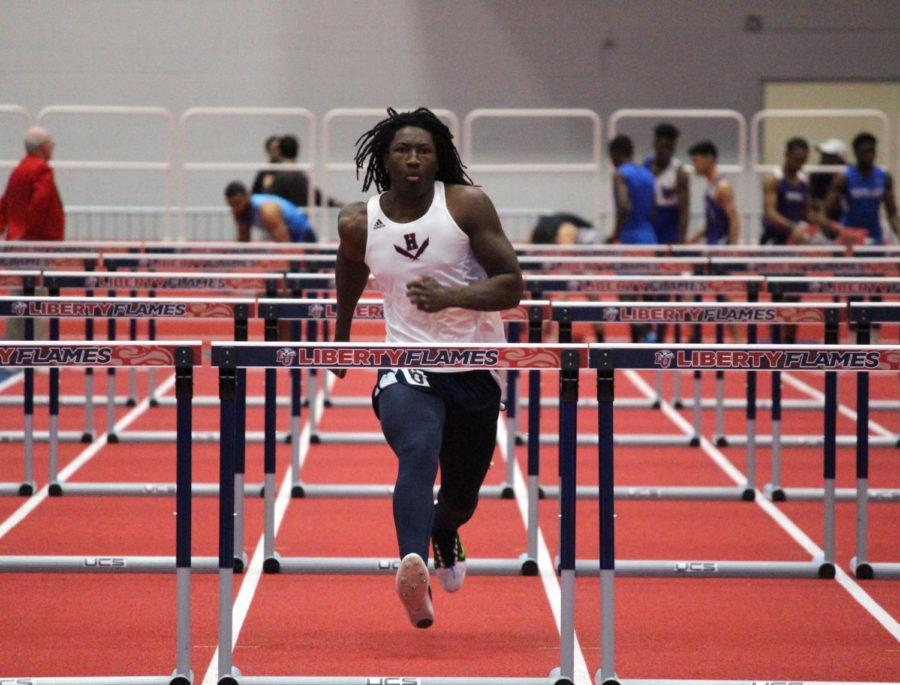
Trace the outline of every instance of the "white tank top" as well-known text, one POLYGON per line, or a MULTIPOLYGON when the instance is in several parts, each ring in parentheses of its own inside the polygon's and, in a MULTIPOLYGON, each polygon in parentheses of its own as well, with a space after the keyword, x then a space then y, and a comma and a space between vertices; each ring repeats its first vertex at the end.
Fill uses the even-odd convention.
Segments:
POLYGON ((399 223, 391 221, 381 209, 379 196, 370 198, 367 205, 368 228, 365 261, 384 297, 384 316, 387 330, 386 341, 402 343, 506 343, 500 312, 483 312, 459 308, 448 308, 435 313, 422 312, 412 304, 406 294, 407 283, 420 276, 430 276, 444 286, 460 287, 485 278, 486 274, 472 253, 469 238, 456 223, 447 209, 444 184, 436 180, 432 204, 423 216, 413 222, 399 223))
POLYGON ((654 187, 655 193, 655 204, 660 207, 664 206, 673 207, 677 206, 678 202, 677 191, 677 173, 682 164, 678 159, 673 157, 670 161, 670 163, 655 179, 654 187))

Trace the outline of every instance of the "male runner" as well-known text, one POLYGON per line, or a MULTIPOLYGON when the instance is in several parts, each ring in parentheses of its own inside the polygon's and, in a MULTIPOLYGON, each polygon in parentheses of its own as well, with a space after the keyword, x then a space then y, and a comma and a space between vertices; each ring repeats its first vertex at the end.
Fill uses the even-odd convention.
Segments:
POLYGON ((683 243, 685 241, 689 219, 690 196, 688 175, 680 161, 674 155, 679 132, 676 127, 668 123, 662 123, 654 128, 654 155, 646 157, 643 164, 655 176, 655 209, 652 221, 657 240, 661 244, 683 243))
MULTIPOLYGON (((488 196, 472 184, 464 170, 448 128, 427 108, 408 112, 387 111, 389 115, 357 140, 356 170, 364 169, 363 192, 373 184, 382 194, 344 207, 338 218, 339 245, 336 268, 338 311, 334 341, 349 341, 354 308, 371 272, 383 294, 388 343, 505 343, 499 311, 518 305, 524 287, 517 259, 488 196)), ((427 565, 429 541, 433 544, 437 579, 449 593, 461 588, 465 571, 465 553, 457 530, 472 517, 495 446, 501 392, 495 375, 488 370, 394 369, 380 371, 372 402, 388 443, 398 457, 398 472, 392 503, 401 559, 395 587, 413 626, 429 628, 434 618, 427 565), (435 504, 432 488, 440 465, 441 485, 435 504)))

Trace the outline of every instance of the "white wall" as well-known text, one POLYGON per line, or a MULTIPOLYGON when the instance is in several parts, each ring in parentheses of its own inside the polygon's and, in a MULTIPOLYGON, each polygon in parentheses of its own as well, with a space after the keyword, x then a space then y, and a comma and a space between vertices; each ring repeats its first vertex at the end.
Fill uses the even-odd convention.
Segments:
MULTIPOLYGON (((468 0, 453 2, 402 0, 187 0, 0 0, 0 101, 24 105, 35 113, 48 104, 147 104, 164 106, 177 114, 195 105, 304 106, 321 115, 333 107, 429 104, 464 113, 478 107, 589 107, 604 116, 621 107, 726 107, 750 114, 761 107, 763 80, 897 80, 900 67, 900 3, 890 0, 755 0, 748 3, 720 0, 616 1, 468 0), (746 14, 760 15, 764 30, 752 34, 742 30, 746 14)), ((148 183, 74 173, 61 180, 67 202, 110 204, 149 201, 148 183)), ((260 128, 237 129, 237 135, 211 135, 207 145, 253 160, 260 159, 260 128)), ((106 136, 97 122, 66 132, 56 151, 62 160, 70 150, 103 147, 106 136)), ((137 137, 121 134, 110 155, 139 160, 155 134, 137 137)), ((522 156, 536 152, 527 139, 495 137, 498 147, 522 156)), ((0 134, 0 158, 19 156, 6 131, 0 134)), ((643 147, 650 124, 633 129, 643 147)), ((686 140, 706 131, 688 129, 686 140)), ((727 134, 711 128, 714 138, 727 134)))

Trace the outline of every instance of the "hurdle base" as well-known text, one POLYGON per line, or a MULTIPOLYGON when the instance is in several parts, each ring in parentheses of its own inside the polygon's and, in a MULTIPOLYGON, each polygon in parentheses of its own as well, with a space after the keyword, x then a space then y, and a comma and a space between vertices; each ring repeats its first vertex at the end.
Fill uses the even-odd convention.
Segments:
POLYGON ((263 562, 263 572, 269 574, 274 574, 284 572, 282 561, 282 557, 275 551, 272 556, 267 558, 263 562))
POLYGON ((237 677, 223 676, 218 681, 218 685, 390 685, 406 683, 415 683, 415 685, 574 685, 570 679, 551 676, 545 677, 480 677, 476 676, 458 677, 448 677, 434 676, 422 677, 400 676, 241 676, 237 677))
POLYGON ((240 670, 236 667, 232 665, 230 674, 226 675, 218 675, 217 685, 239 685, 239 683, 246 683, 247 679, 242 677, 240 670))
MULTIPOLYGON (((834 565, 823 563, 820 558, 805 562, 753 561, 685 560, 615 560, 615 575, 622 577, 660 577, 683 578, 715 577, 724 578, 822 578, 827 566, 834 573, 834 565)), ((576 560, 575 570, 578 577, 598 577, 600 573, 599 559, 576 560)))
POLYGON ((856 577, 860 579, 871 580, 894 579, 900 579, 900 563, 880 562, 865 562, 861 564, 857 564, 856 556, 849 562, 856 572, 856 577))
MULTIPOLYGON (((354 558, 332 557, 283 557, 276 553, 264 561, 263 570, 267 573, 311 574, 324 575, 394 575, 399 567, 400 558, 380 557, 358 557, 354 558)), ((531 568, 520 558, 511 559, 467 559, 467 575, 508 576, 528 575, 522 572, 526 567, 531 568)), ((434 572, 433 563, 429 562, 430 573, 434 572)))
POLYGON ((111 432, 107 434, 107 444, 118 444, 120 441, 120 436, 116 433, 111 432))
POLYGON ((94 442, 95 436, 93 432, 84 432, 81 436, 80 442, 83 444, 89 444, 94 442))
POLYGON ((730 444, 727 436, 723 435, 715 436, 714 443, 716 447, 729 447, 730 444))
MULTIPOLYGON (((176 441, 176 431, 145 431, 129 430, 117 434, 116 442, 129 443, 167 443, 176 441)), ((219 431, 192 431, 191 438, 194 443, 219 443, 219 431)), ((246 443, 264 443, 264 433, 260 431, 247 431, 246 436, 246 443)), ((276 441, 283 442, 290 432, 278 431, 276 435, 276 441)))
POLYGON ((786 500, 785 490, 781 487, 768 483, 764 485, 763 492, 771 501, 778 502, 782 502, 786 500))
MULTIPOLYGON (((748 490, 742 486, 614 486, 614 495, 616 499, 629 500, 688 500, 711 501, 737 501, 746 500, 748 490)), ((597 500, 599 496, 599 486, 576 486, 576 498, 586 500, 597 500)), ((555 499, 559 498, 559 486, 542 486, 542 498, 555 499)), ((753 490, 749 490, 752 499, 753 490)))
MULTIPOLYGON (((392 497, 394 492, 395 484, 322 484, 297 481, 292 486, 291 492, 292 498, 357 498, 361 499, 372 498, 382 498, 392 497)), ((514 491, 510 485, 500 484, 502 485, 483 485, 479 492, 479 497, 487 499, 514 499, 514 491)), ((436 497, 439 488, 435 486, 433 490, 436 497)))
MULTIPOLYGON (((784 446, 803 447, 819 447, 824 445, 824 437, 820 435, 781 435, 780 444, 784 446)), ((869 447, 894 447, 897 436, 891 435, 889 436, 869 436, 869 447)), ((856 435, 837 435, 836 440, 837 447, 856 447, 856 435)), ((746 435, 735 435, 724 435, 731 446, 739 447, 747 444, 748 439, 746 435)), ((772 435, 766 434, 756 436, 756 446, 772 446, 772 435)))
POLYGON ((527 553, 524 553, 519 556, 519 560, 521 564, 521 575, 526 576, 537 576, 539 572, 539 566, 537 560, 529 557, 527 553))
MULTIPOLYGON (((24 442, 24 431, 0 431, 0 443, 19 443, 24 442)), ((82 441, 83 433, 78 431, 60 431, 57 433, 59 442, 70 443, 78 443, 82 441)), ((49 431, 33 431, 32 438, 35 443, 49 442, 49 431)))
MULTIPOLYGON (((173 496, 177 493, 176 483, 169 483, 85 482, 63 482, 51 484, 50 489, 51 496, 60 496, 64 495, 73 496, 173 496)), ((219 483, 193 483, 191 489, 192 496, 199 497, 217 497, 219 493, 219 483)), ((262 496, 262 483, 246 483, 244 487, 244 496, 253 498, 262 496)))
MULTIPOLYGON (((682 434, 659 435, 655 434, 616 434, 613 440, 616 446, 699 446, 699 438, 682 434)), ((315 444, 385 444, 385 439, 381 432, 350 431, 346 432, 329 432, 321 431, 310 435, 310 443, 315 444)), ((598 446, 598 438, 597 434, 582 434, 577 436, 577 445, 582 446, 598 446)), ((557 435, 541 434, 539 441, 540 445, 557 445, 559 440, 557 435)), ((528 439, 527 433, 519 433, 516 438, 526 443, 528 439)))
POLYGON ((0 683, 15 685, 21 684, 34 685, 167 685, 188 683, 190 685, 189 681, 175 681, 172 676, 158 675, 150 675, 148 676, 104 676, 34 677, 0 677, 0 683))
MULTIPOLYGON (((40 573, 55 572, 118 573, 133 573, 158 572, 175 573, 175 556, 42 556, 36 555, 24 556, 0 556, 0 572, 36 572, 40 573)), ((218 571, 218 557, 196 557, 192 557, 191 570, 196 573, 213 573, 218 571)))
POLYGON ((34 492, 37 485, 33 482, 24 482, 22 483, 0 483, 0 496, 31 496, 34 492))
POLYGON ((51 497, 57 497, 62 496, 63 492, 61 484, 57 482, 53 482, 48 485, 48 495, 51 497))
POLYGON ((239 556, 235 556, 233 559, 233 572, 238 574, 243 573, 247 566, 248 562, 248 558, 246 553, 242 551, 239 556))
POLYGON ((687 444, 692 447, 699 447, 700 445, 700 437, 698 436, 692 436, 687 444))
POLYGON ((870 580, 874 578, 874 573, 871 564, 864 562, 858 564, 857 557, 853 557, 850 561, 851 568, 853 568, 855 577, 861 580, 870 580))
MULTIPOLYGON (((824 489, 811 487, 792 487, 774 488, 770 485, 766 485, 768 495, 771 490, 770 498, 774 501, 822 501, 824 497, 824 489)), ((875 488, 867 490, 867 500, 871 502, 900 502, 900 489, 886 488, 875 488)), ((852 502, 856 500, 857 493, 855 488, 835 488, 835 501, 852 502)))

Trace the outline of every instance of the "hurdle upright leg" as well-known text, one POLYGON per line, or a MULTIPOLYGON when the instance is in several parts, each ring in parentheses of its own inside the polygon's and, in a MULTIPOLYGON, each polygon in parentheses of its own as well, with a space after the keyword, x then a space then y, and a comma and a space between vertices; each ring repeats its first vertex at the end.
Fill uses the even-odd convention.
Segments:
MULTIPOLYGON (((539 370, 530 370, 528 376, 528 437, 527 444, 528 462, 527 466, 528 484, 527 557, 523 565, 523 575, 537 575, 539 510, 539 501, 542 495, 539 482, 540 464, 540 417, 541 375, 539 370)), ((543 318, 540 311, 532 311, 529 315, 529 343, 540 344, 542 336, 543 318)))
MULTIPOLYGON (((110 443, 118 443, 118 437, 115 433, 115 409, 116 369, 110 366, 107 370, 107 402, 106 423, 107 441, 110 443)), ((108 340, 112 341, 116 339, 116 320, 112 318, 107 319, 108 333, 108 340)), ((110 291, 108 296, 115 297, 115 291, 110 291)))
MULTIPOLYGON (((690 446, 699 446, 702 433, 702 374, 700 370, 694 370, 693 375, 693 428, 694 434, 690 441, 690 446)), ((702 335, 701 324, 693 324, 693 335, 692 342, 695 344, 700 344, 702 340, 702 335)), ((700 301, 701 297, 697 296, 694 301, 700 301)))
MULTIPOLYGON (((275 526, 276 464, 276 419, 277 381, 276 368, 266 368, 264 372, 265 376, 264 397, 265 414, 264 421, 264 556, 263 569, 267 572, 278 572, 280 568, 278 556, 274 549, 275 526)), ((273 319, 265 319, 265 339, 269 341, 277 339, 277 321, 273 319)))
POLYGON ((560 628, 560 675, 574 682, 574 636, 575 572, 576 490, 577 416, 578 389, 579 385, 578 351, 565 351, 563 355, 563 361, 560 373, 559 404, 559 427, 560 537, 559 570, 561 585, 560 628))
MULTIPOLYGON (((304 492, 300 477, 300 441, 302 406, 302 377, 300 369, 291 369, 290 373, 291 389, 291 422, 290 426, 291 454, 291 471, 292 487, 291 491, 292 497, 302 497, 304 492)), ((293 320, 292 325, 292 337, 300 341, 301 329, 301 324, 300 320, 293 320)))
MULTIPOLYGON (((93 442, 95 434, 94 429, 94 369, 87 367, 84 371, 85 375, 84 416, 84 430, 82 435, 81 442, 87 444, 93 442)), ((85 317, 85 340, 90 341, 94 340, 94 319, 91 317, 85 317)), ((87 297, 93 297, 93 289, 88 289, 85 293, 87 297)))
MULTIPOLYGON (((715 375, 715 391, 716 395, 715 406, 715 417, 714 440, 715 444, 720 447, 726 447, 728 442, 725 436, 724 415, 724 397, 725 391, 723 370, 716 370, 715 375)), ((715 326, 715 340, 716 344, 724 344, 724 324, 718 322, 715 326)), ((719 296, 716 301, 720 301, 723 299, 719 296)))
MULTIPOLYGON (((236 369, 235 432, 234 521, 234 572, 242 572, 248 560, 244 551, 244 519, 246 444, 246 368, 236 369)), ((248 337, 248 324, 246 306, 240 305, 235 308, 234 337, 235 341, 246 341, 248 337)))
MULTIPOLYGON (((682 373, 674 370, 673 375, 672 404, 675 409, 683 409, 682 392, 682 373)), ((682 328, 680 323, 676 322, 674 326, 673 340, 674 344, 680 344, 682 341, 682 328)), ((676 296, 675 301, 680 302, 681 296, 676 296)))
MULTIPOLYGON (((781 433, 782 404, 781 399, 781 372, 774 369, 771 373, 771 469, 770 482, 765 488, 767 493, 773 501, 784 501, 786 496, 781 484, 781 450, 782 446, 781 433)), ((782 340, 781 325, 776 323, 770 329, 773 344, 780 344, 782 340)), ((782 301, 778 292, 772 294, 772 302, 778 302, 782 301)))
MULTIPOLYGON (((757 409, 757 380, 756 371, 750 370, 746 372, 746 406, 745 411, 747 436, 745 470, 746 481, 742 498, 748 501, 755 499, 756 481, 757 431, 756 427, 757 409)), ((748 344, 757 344, 757 325, 750 323, 747 328, 748 338, 748 344)))
MULTIPOLYGON (((320 443, 318 432, 319 414, 316 399, 318 392, 318 369, 311 368, 308 374, 307 387, 308 385, 307 394, 310 430, 310 439, 312 443, 320 443)), ((318 342, 318 329, 317 322, 310 319, 307 323, 307 340, 311 342, 318 342)))
MULTIPOLYGON (((856 577, 862 579, 871 579, 874 574, 868 558, 868 505, 869 434, 868 430, 869 418, 869 378, 867 372, 857 373, 856 478, 857 482, 856 499, 856 553, 850 562, 856 577)), ((867 345, 871 342, 870 325, 866 310, 862 309, 857 322, 856 342, 860 345, 867 345)))
MULTIPOLYGON (((506 376, 507 383, 506 398, 506 422, 507 426, 506 443, 506 457, 505 482, 500 486, 502 499, 514 499, 514 487, 516 462, 515 458, 518 433, 518 388, 519 372, 515 369, 508 369, 506 376)), ((518 322, 510 322, 508 334, 509 342, 514 343, 520 340, 519 326, 518 322)))
MULTIPOLYGON (((155 394, 157 385, 156 380, 156 370, 153 366, 147 369, 147 395, 149 399, 149 405, 154 408, 160 404, 155 394)), ((153 317, 148 320, 148 339, 151 341, 156 340, 156 321, 153 317)), ((148 293, 148 298, 155 298, 156 294, 153 288, 148 293)))
POLYGON ((614 485, 614 370, 605 352, 601 354, 597 372, 598 426, 599 482, 599 520, 600 592, 601 660, 596 679, 597 684, 616 683, 615 650, 615 610, 614 591, 615 569, 615 508, 614 485))
POLYGON ((191 651, 191 619, 190 615, 191 569, 192 481, 192 419, 193 373, 191 350, 187 348, 176 351, 176 457, 177 463, 176 486, 176 583, 177 604, 176 647, 177 657, 173 683, 189 685, 193 679, 190 663, 191 651))
MULTIPOLYGON (((128 393, 126 401, 126 406, 131 407, 136 406, 137 402, 137 369, 133 368, 129 368, 128 373, 128 393)), ((137 330, 137 319, 129 319, 129 340, 136 341, 138 337, 137 330)), ((129 293, 131 297, 137 297, 137 291, 133 290, 129 293)))
MULTIPOLYGON (((33 455, 34 449, 34 369, 27 366, 24 371, 23 403, 23 480, 18 493, 23 496, 30 496, 35 492, 36 486, 34 479, 33 455)), ((26 340, 34 340, 34 320, 27 317, 24 321, 24 335, 26 340)), ((30 294, 35 293, 32 286, 30 294)), ((29 289, 26 286, 26 295, 29 289)))
POLYGON ((233 351, 225 349, 223 353, 223 362, 220 367, 219 376, 220 422, 220 455, 219 540, 219 557, 218 561, 219 593, 218 658, 217 669, 220 682, 235 675, 232 663, 232 606, 234 550, 233 544, 235 448, 236 408, 237 385, 233 351))
MULTIPOLYGON (((836 498, 835 488, 836 466, 836 430, 837 408, 837 371, 825 371, 824 447, 823 462, 824 490, 824 559, 819 571, 820 577, 831 578, 835 577, 835 563, 836 541, 835 530, 836 498)), ((838 325, 836 313, 829 311, 826 315, 825 338, 826 344, 833 345, 838 343, 838 325)))
MULTIPOLYGON (((59 416, 59 368, 54 366, 49 369, 49 424, 48 447, 49 452, 48 475, 48 490, 50 495, 55 496, 62 494, 61 488, 58 482, 59 436, 58 420, 59 416)), ((49 320, 49 337, 51 341, 59 341, 59 320, 56 316, 49 320)), ((51 291, 51 296, 58 296, 58 292, 51 291)))

